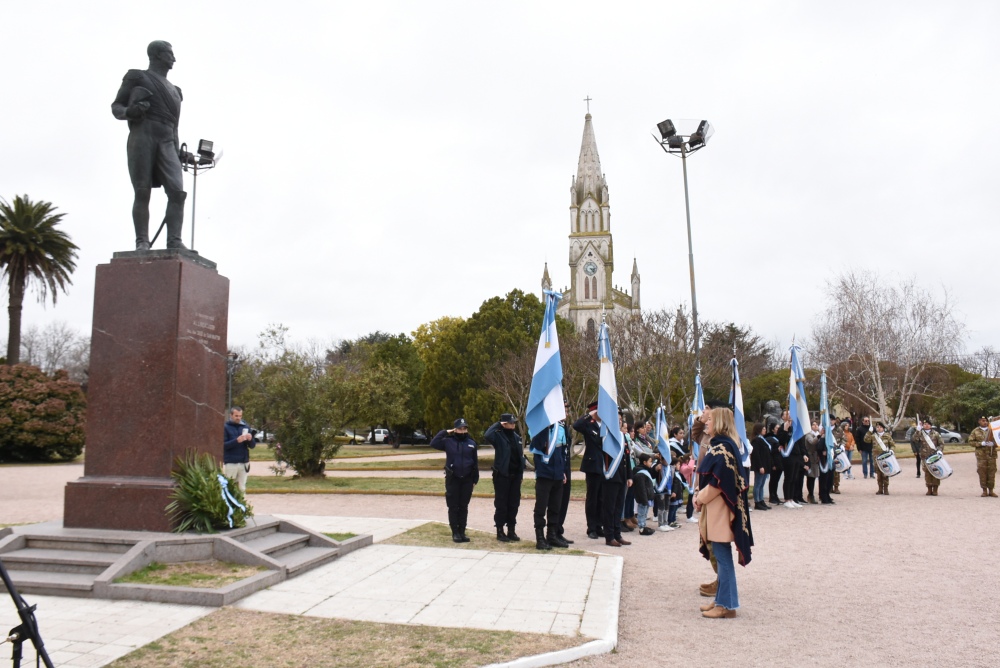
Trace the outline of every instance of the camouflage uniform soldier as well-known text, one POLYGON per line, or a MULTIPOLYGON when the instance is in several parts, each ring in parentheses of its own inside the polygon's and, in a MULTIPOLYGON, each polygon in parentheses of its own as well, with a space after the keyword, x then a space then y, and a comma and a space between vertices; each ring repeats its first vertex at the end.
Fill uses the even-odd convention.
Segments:
POLYGON ((924 479, 927 489, 926 496, 937 496, 940 480, 932 475, 927 467, 926 459, 942 449, 943 445, 939 434, 931 429, 931 422, 925 418, 922 422, 922 429, 915 429, 911 441, 911 445, 918 449, 923 462, 924 479), (927 444, 929 440, 932 445, 927 444))
MULTIPOLYGON (((890 433, 886 432, 883 423, 877 422, 875 425, 875 432, 869 431, 864 438, 865 442, 876 445, 875 435, 876 431, 881 443, 890 451, 894 451, 895 444, 890 433)), ((878 487, 877 495, 888 495, 889 477, 884 474, 876 464, 875 468, 877 477, 878 487)), ((883 453, 882 448, 873 448, 874 459, 883 453)))
POLYGON ((968 443, 977 446, 975 450, 977 462, 977 469, 982 490, 982 497, 998 497, 994 490, 997 467, 997 445, 987 418, 984 416, 979 419, 979 426, 973 430, 968 439, 968 443))
MULTIPOLYGON (((832 418, 831 431, 837 448, 843 449, 845 436, 842 424, 836 417, 832 418)), ((839 487, 841 476, 840 472, 835 469, 834 471, 832 494, 840 494, 839 487)))

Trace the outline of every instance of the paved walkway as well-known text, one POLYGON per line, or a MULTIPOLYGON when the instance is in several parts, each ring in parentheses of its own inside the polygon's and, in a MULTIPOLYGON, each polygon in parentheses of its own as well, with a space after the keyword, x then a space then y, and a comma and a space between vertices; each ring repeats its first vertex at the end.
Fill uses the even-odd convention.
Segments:
MULTIPOLYGON (((350 553, 335 561, 243 599, 235 607, 276 613, 367 621, 581 636, 581 647, 565 650, 575 656, 612 649, 617 637, 618 609, 623 562, 619 556, 574 556, 554 554, 526 554, 388 545, 376 545, 350 553)), ((214 608, 137 602, 27 595, 28 604, 38 604, 37 619, 50 656, 57 665, 100 667, 211 612, 214 608)), ((283 514, 279 516, 324 533, 372 533, 377 543, 426 522, 421 520, 283 514)), ((16 624, 16 610, 8 597, 0 601, 0 619, 16 624)))

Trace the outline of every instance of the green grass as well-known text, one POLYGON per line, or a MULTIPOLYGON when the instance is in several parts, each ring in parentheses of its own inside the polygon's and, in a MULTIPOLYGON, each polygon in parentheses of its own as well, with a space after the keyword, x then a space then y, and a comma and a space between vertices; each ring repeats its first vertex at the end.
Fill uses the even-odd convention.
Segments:
MULTIPOLYGON (((373 445, 349 445, 345 444, 338 451, 335 457, 331 462, 346 459, 362 457, 389 457, 397 455, 407 455, 438 452, 428 446, 403 445, 397 449, 379 444, 373 445)), ((254 448, 250 450, 250 461, 274 461, 274 455, 273 444, 260 443, 254 448)))
MULTIPOLYGON (((453 543, 451 528, 441 522, 428 522, 384 541, 383 544, 388 544, 429 547, 443 547, 457 549, 487 550, 492 552, 541 553, 536 549, 533 533, 524 535, 521 541, 504 543, 497 541, 495 533, 468 529, 466 533, 471 541, 467 543, 453 543)), ((549 554, 582 556, 588 553, 580 549, 555 549, 544 552, 549 554)))
POLYGON ((339 542, 344 541, 357 536, 357 534, 348 532, 340 533, 335 532, 333 533, 324 533, 324 535, 330 538, 339 542))
POLYGON ((217 588, 249 577, 260 571, 265 570, 263 566, 254 566, 218 561, 207 562, 187 562, 167 564, 154 562, 115 581, 124 584, 146 584, 166 586, 208 588, 217 588))
MULTIPOLYGON (((360 462, 344 461, 338 458, 329 462, 327 470, 352 470, 369 471, 392 470, 406 471, 421 470, 443 470, 445 463, 444 459, 398 460, 386 456, 385 461, 369 462, 360 462)), ((494 460, 492 456, 478 458, 480 471, 488 471, 492 468, 494 460)))
MULTIPOLYGON (((314 478, 295 478, 271 476, 250 476, 247 481, 247 493, 252 494, 309 494, 332 493, 361 494, 393 494, 439 496, 444 496, 444 475, 439 478, 362 478, 336 477, 314 478)), ((473 495, 479 497, 494 497, 494 490, 491 477, 483 475, 476 487, 473 495)), ((586 480, 579 478, 572 481, 572 498, 581 499, 586 496, 586 480)), ((522 498, 534 499, 534 485, 533 478, 527 478, 522 486, 522 498)))

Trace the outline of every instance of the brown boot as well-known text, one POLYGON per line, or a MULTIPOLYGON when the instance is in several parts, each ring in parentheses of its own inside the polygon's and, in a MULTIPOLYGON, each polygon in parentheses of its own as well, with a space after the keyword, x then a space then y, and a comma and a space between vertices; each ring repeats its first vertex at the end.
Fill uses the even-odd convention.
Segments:
POLYGON ((925 495, 930 496, 934 496, 934 494, 933 492, 929 487, 925 495))
POLYGON ((982 488, 982 492, 981 497, 988 497, 989 495, 989 494, 986 488, 982 488))
POLYGON ((713 597, 716 595, 718 587, 718 582, 717 580, 711 583, 700 585, 699 590, 701 595, 707 597, 713 597))
POLYGON ((990 488, 989 491, 989 496, 997 499, 998 495, 994 490, 995 489, 990 488))
POLYGON ((713 602, 708 604, 700 606, 700 611, 702 612, 706 612, 716 607, 715 603, 713 602))
POLYGON ((720 606, 716 606, 709 610, 701 613, 703 617, 715 619, 722 618, 732 618, 736 617, 736 610, 730 610, 720 606))
POLYGON ((938 488, 936 487, 934 488, 933 489, 933 496, 938 496, 938 488))

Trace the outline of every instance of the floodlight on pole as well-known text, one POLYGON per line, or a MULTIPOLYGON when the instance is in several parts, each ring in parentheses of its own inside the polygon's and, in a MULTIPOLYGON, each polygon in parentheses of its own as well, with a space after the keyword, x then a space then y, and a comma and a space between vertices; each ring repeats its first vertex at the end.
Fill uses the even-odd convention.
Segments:
POLYGON ((199 171, 203 172, 216 167, 222 156, 221 149, 217 154, 214 150, 214 142, 209 140, 199 139, 197 154, 187 151, 187 144, 181 144, 180 157, 183 169, 186 173, 190 167, 193 171, 193 182, 191 224, 191 250, 195 250, 194 241, 196 215, 197 181, 199 171))
POLYGON ((666 153, 680 156, 682 161, 689 256, 689 265, 692 306, 693 335, 696 369, 700 374, 700 333, 698 323, 698 315, 689 200, 688 182, 686 164, 687 156, 706 146, 708 141, 714 133, 714 129, 707 120, 679 120, 675 122, 669 118, 657 124, 652 136, 666 153))

